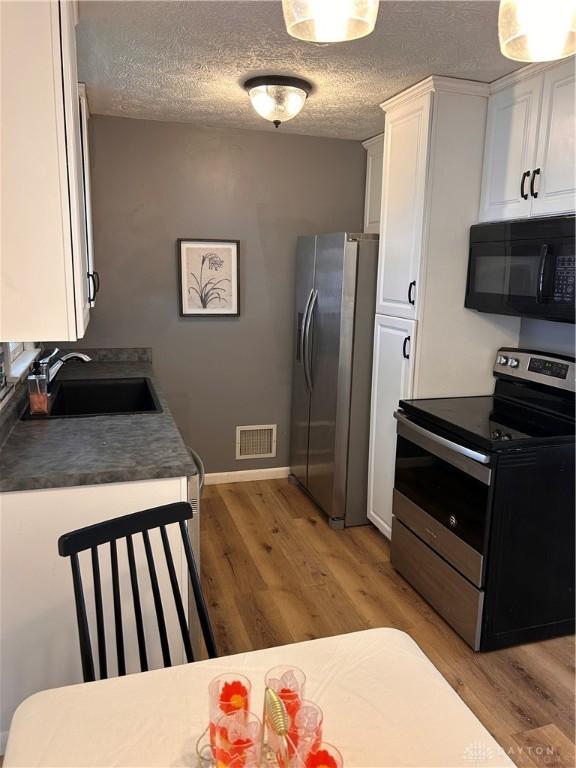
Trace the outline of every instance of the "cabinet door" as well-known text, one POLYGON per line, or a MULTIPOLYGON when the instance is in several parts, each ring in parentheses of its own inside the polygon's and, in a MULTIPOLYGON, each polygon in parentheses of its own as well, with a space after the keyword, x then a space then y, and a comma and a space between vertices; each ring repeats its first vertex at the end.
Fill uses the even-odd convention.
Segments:
POLYGON ((91 177, 89 143, 89 111, 84 84, 79 84, 79 93, 80 131, 82 158, 83 203, 86 243, 88 282, 88 292, 90 307, 95 307, 95 297, 99 287, 99 277, 95 270, 93 236, 91 190, 91 177))
POLYGON ((377 302, 377 313, 412 319, 416 317, 417 284, 421 253, 431 105, 432 95, 428 94, 386 113, 386 125, 384 143, 383 180, 377 302))
POLYGON ((366 182, 365 196, 364 233, 373 233, 378 234, 380 230, 380 221, 382 198, 383 161, 384 143, 384 135, 373 138, 364 144, 367 151, 366 182))
POLYGON ((539 171, 532 187, 532 215, 543 215, 573 211, 576 207, 576 168, 575 155, 576 151, 575 130, 575 58, 571 58, 545 72, 541 113, 535 169, 539 171))
POLYGON ((72 238, 72 253, 74 276, 74 289, 76 313, 76 333, 79 339, 84 335, 89 317, 88 261, 87 252, 82 150, 76 55, 74 8, 72 2, 60 2, 58 5, 60 20, 64 107, 66 130, 66 158, 67 162, 70 217, 70 227, 72 238))
POLYGON ((530 216, 531 210, 530 186, 531 172, 535 167, 536 143, 542 86, 542 74, 508 87, 492 95, 489 100, 480 214, 480 221, 496 221, 530 216))
POLYGON ((394 484, 396 441, 396 424, 393 414, 398 407, 399 399, 412 397, 413 363, 416 338, 416 321, 376 315, 375 324, 372 395, 368 499, 368 519, 390 539, 392 515, 392 495, 394 484))

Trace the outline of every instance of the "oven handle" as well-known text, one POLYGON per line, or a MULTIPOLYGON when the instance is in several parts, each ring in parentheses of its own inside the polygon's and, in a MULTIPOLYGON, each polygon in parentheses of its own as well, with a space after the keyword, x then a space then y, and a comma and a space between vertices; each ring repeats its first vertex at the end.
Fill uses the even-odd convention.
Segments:
POLYGON ((402 411, 394 411, 394 417, 398 422, 398 433, 410 441, 410 433, 414 433, 414 442, 434 453, 434 445, 439 456, 487 485, 490 485, 491 473, 490 467, 485 466, 490 463, 490 456, 466 447, 438 435, 414 423, 402 411))

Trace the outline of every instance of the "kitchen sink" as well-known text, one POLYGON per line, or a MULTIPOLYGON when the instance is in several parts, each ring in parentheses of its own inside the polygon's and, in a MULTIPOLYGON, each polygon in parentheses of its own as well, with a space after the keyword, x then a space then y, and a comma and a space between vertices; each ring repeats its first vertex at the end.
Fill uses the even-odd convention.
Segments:
POLYGON ((22 417, 23 420, 37 420, 58 418, 85 417, 104 415, 123 415, 161 412, 162 408, 149 378, 125 378, 123 379, 99 379, 77 380, 72 379, 57 381, 53 386, 51 397, 51 406, 49 415, 31 415, 28 407, 22 417))

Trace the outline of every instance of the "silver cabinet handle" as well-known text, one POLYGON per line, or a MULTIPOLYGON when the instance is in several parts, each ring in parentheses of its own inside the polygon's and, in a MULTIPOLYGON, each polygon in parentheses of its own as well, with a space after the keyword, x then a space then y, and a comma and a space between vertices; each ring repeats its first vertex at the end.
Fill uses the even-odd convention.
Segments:
POLYGON ((312 375, 310 357, 309 339, 314 309, 318 295, 318 290, 314 290, 309 307, 305 325, 304 342, 304 368, 306 380, 309 391, 312 391, 313 387, 312 375))
POLYGON ((406 425, 411 430, 425 437, 432 442, 436 443, 458 454, 483 464, 490 464, 490 457, 482 453, 473 450, 440 436, 416 424, 400 411, 394 411, 394 418, 399 422, 406 425))

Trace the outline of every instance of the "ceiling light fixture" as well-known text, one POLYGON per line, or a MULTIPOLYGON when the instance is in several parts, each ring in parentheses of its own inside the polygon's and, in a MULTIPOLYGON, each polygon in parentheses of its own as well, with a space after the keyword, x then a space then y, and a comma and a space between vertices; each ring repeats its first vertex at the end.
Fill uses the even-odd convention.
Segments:
POLYGON ((498 25, 499 31, 500 48, 503 55, 510 59, 525 62, 551 61, 568 57, 576 52, 576 0, 501 0, 500 4, 498 25))
POLYGON ((333 43, 354 40, 368 35, 374 31, 379 5, 378 0, 282 0, 284 17, 288 33, 295 38, 309 42, 324 43, 333 43))
POLYGON ((271 121, 278 128, 281 123, 293 119, 301 110, 312 88, 311 84, 305 80, 296 77, 276 76, 253 77, 245 82, 244 87, 248 93, 253 107, 258 114, 265 119, 271 121))

